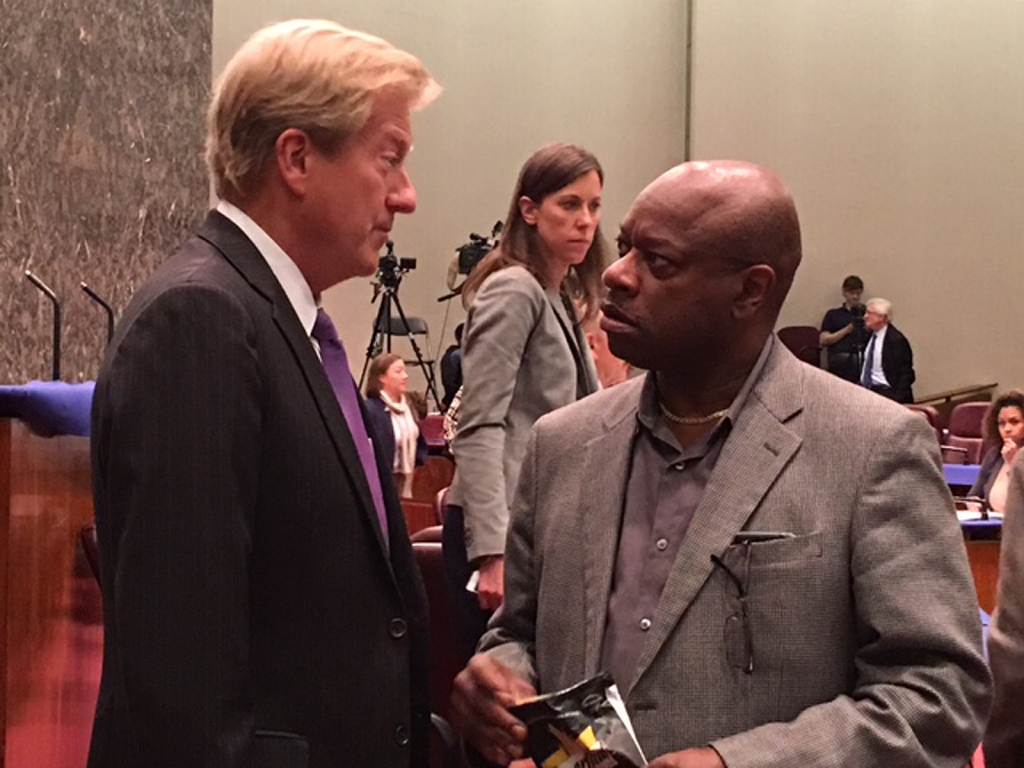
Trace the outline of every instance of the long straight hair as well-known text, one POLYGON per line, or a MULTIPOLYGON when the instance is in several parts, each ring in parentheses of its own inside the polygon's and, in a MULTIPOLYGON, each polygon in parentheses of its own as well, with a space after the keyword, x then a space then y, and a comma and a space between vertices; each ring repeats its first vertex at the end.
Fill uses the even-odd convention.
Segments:
MULTIPOLYGON (((603 171, 594 154, 577 146, 564 143, 553 143, 540 148, 529 157, 522 167, 513 193, 500 244, 474 267, 462 288, 463 305, 468 309, 485 279, 494 272, 515 265, 523 266, 540 282, 543 269, 544 254, 536 228, 524 221, 518 200, 524 196, 540 205, 547 196, 557 192, 590 172, 596 172, 603 186, 603 171)), ((592 242, 582 262, 571 267, 559 288, 561 293, 581 308, 585 319, 596 313, 601 292, 601 275, 607 261, 607 250, 599 224, 592 242)))

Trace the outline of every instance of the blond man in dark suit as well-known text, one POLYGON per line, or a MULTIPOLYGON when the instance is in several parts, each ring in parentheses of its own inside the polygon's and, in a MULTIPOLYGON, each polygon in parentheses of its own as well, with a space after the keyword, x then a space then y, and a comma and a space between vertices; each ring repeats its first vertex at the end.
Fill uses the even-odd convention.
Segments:
POLYGON ((114 768, 373 765, 403 768, 427 764, 426 604, 389 467, 369 441, 364 413, 331 323, 319 306, 321 292, 344 280, 373 272, 395 216, 413 212, 417 198, 403 164, 412 142, 410 110, 428 103, 439 89, 418 60, 381 40, 328 22, 298 21, 274 25, 255 34, 226 66, 210 106, 207 159, 220 201, 196 234, 137 291, 114 336, 97 382, 92 429, 95 503, 101 556, 105 627, 103 672, 89 759, 89 768, 114 768))

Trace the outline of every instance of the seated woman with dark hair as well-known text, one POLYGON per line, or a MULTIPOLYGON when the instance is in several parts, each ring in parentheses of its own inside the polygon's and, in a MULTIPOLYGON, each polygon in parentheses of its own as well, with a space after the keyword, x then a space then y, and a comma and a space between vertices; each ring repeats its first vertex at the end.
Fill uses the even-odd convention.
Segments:
POLYGON ((984 498, 989 508, 997 512, 1002 512, 1005 505, 1008 486, 1010 465, 1018 450, 1024 442, 1024 393, 1019 390, 1010 390, 996 397, 987 411, 984 420, 984 432, 986 445, 990 446, 983 459, 978 477, 968 494, 984 498))
POLYGON ((386 353, 373 358, 369 368, 366 387, 366 405, 371 424, 387 461, 391 464, 399 494, 403 498, 411 498, 413 478, 415 466, 424 464, 428 446, 419 431, 417 415, 406 395, 408 376, 404 360, 397 354, 386 353))

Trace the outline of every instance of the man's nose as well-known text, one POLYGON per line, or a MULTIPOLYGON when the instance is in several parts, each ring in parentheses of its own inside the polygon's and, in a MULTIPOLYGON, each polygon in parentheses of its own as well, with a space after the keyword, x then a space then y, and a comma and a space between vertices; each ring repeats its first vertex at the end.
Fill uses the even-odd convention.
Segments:
POLYGON ((407 172, 403 169, 399 174, 393 186, 388 195, 387 203, 390 210, 397 213, 411 213, 415 211, 417 204, 416 192, 407 172))
POLYGON ((609 290, 634 291, 636 283, 633 267, 633 252, 631 251, 609 265, 604 272, 602 278, 604 284, 609 290))

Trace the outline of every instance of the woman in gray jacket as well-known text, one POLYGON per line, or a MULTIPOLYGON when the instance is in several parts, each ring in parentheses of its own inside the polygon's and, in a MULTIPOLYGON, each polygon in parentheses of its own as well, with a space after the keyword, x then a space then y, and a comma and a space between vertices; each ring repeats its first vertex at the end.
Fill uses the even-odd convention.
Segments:
POLYGON ((540 416, 598 390, 597 376, 575 307, 585 315, 596 313, 606 252, 599 226, 604 173, 595 157, 584 149, 568 144, 550 144, 538 150, 525 163, 518 178, 500 245, 474 268, 462 290, 468 309, 462 356, 463 385, 457 433, 452 448, 457 463, 444 526, 444 560, 460 632, 470 653, 503 596, 503 557, 509 510, 531 426, 540 416), (475 583, 475 595, 466 589, 470 576, 475 583))

